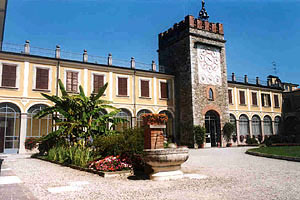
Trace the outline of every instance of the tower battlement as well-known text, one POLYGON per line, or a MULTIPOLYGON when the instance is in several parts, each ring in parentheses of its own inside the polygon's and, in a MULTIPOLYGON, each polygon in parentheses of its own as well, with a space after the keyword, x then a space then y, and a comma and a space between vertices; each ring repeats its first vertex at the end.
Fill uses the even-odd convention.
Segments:
POLYGON ((172 28, 171 28, 164 32, 159 34, 159 39, 162 40, 167 39, 171 37, 188 28, 192 28, 200 30, 206 31, 217 34, 224 35, 223 24, 219 23, 212 23, 207 21, 203 21, 194 17, 194 16, 189 15, 185 17, 185 19, 178 23, 175 23, 172 28))

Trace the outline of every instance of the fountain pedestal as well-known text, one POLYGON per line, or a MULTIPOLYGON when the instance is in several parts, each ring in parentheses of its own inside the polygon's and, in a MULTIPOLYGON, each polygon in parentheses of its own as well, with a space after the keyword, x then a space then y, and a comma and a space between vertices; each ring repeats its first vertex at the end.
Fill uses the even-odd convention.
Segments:
POLYGON ((180 148, 158 149, 145 149, 144 152, 145 153, 144 158, 145 162, 150 166, 151 166, 153 171, 149 176, 151 180, 173 180, 183 178, 183 173, 181 170, 181 164, 185 162, 188 158, 189 156, 188 152, 189 152, 188 148, 183 147, 185 148, 180 148))
POLYGON ((163 131, 166 127, 165 123, 169 120, 165 114, 143 114, 144 128, 144 159, 145 163, 149 165, 152 169, 150 173, 147 173, 145 168, 145 171, 149 176, 151 180, 167 180, 178 179, 183 178, 183 173, 181 170, 181 164, 187 160, 189 156, 188 152, 188 148, 170 148, 164 149, 164 138, 163 131))

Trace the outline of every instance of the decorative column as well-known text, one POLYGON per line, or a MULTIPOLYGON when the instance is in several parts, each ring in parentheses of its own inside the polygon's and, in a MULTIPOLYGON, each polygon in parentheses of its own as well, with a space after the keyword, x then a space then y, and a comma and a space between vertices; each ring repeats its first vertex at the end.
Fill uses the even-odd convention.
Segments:
POLYGON ((19 154, 23 154, 26 153, 25 144, 26 137, 27 127, 27 114, 23 113, 22 113, 20 117, 21 117, 20 134, 19 140, 20 144, 19 149, 19 154))
POLYGON ((240 139, 239 126, 239 120, 236 120, 236 129, 237 141, 237 145, 241 144, 240 143, 240 139))

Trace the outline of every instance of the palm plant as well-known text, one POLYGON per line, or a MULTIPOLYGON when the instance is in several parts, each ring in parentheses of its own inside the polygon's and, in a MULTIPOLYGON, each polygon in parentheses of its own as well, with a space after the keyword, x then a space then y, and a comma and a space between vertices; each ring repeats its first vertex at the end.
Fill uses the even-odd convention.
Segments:
POLYGON ((79 142, 85 144, 88 138, 93 137, 96 135, 109 134, 115 133, 112 128, 115 124, 120 123, 124 121, 124 119, 116 118, 115 115, 120 111, 109 104, 112 102, 100 99, 103 95, 108 85, 108 82, 102 87, 99 90, 97 94, 91 94, 89 97, 85 95, 83 88, 79 86, 80 93, 76 95, 69 95, 66 91, 63 83, 59 79, 59 87, 62 95, 61 97, 54 95, 52 96, 42 93, 42 97, 43 96, 54 103, 54 106, 46 108, 35 115, 36 118, 41 118, 50 114, 52 114, 55 122, 55 125, 59 128, 55 131, 60 137, 68 139, 71 142, 79 142), (108 109, 113 110, 106 114, 100 113, 104 109, 108 109))

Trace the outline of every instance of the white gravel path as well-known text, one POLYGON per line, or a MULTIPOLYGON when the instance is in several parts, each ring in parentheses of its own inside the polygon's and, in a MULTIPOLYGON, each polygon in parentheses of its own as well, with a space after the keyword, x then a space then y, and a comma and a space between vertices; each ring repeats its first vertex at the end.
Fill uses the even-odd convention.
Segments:
POLYGON ((190 200, 195 199, 231 200, 240 199, 246 200, 275 199, 288 199, 286 200, 300 199, 300 163, 251 156, 244 154, 247 148, 235 148, 217 149, 210 149, 190 150, 190 158, 183 166, 183 171, 187 173, 207 175, 209 177, 205 179, 191 179, 185 178, 181 180, 157 182, 146 180, 110 179, 105 179, 93 174, 79 171, 47 162, 18 155, 10 156, 6 160, 7 164, 24 183, 36 198, 45 200, 50 199, 60 200, 71 199, 103 199, 107 200, 114 199, 163 199, 182 200, 186 199, 190 200), (65 192, 50 192, 48 188, 55 188, 54 191, 60 191, 66 188, 70 190, 65 192))

